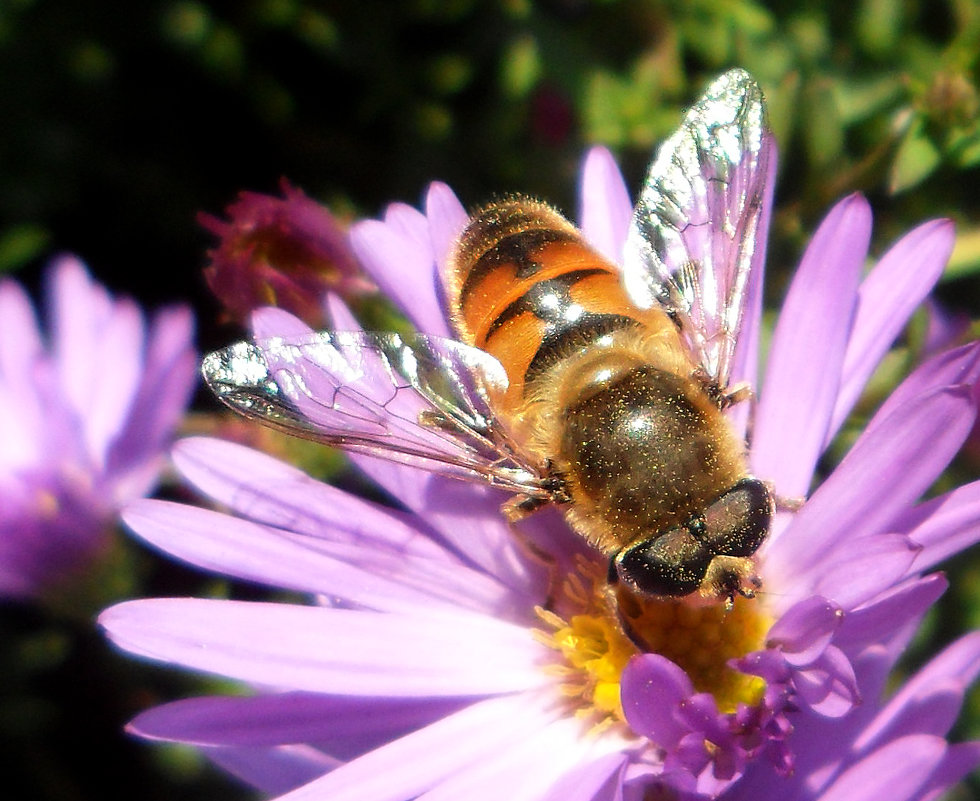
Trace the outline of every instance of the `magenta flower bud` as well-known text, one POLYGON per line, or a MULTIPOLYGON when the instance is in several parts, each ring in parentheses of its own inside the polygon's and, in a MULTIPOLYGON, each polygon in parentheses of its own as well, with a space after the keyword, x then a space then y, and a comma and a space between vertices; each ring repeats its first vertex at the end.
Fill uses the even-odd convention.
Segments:
POLYGON ((204 227, 219 238, 218 245, 209 251, 210 265, 204 270, 207 283, 232 319, 244 322, 255 308, 266 306, 279 306, 315 326, 323 323, 325 295, 330 290, 349 297, 373 290, 373 285, 362 273, 348 243, 346 232, 329 210, 283 180, 281 198, 254 192, 242 192, 226 209, 227 221, 202 212, 198 219, 204 227))

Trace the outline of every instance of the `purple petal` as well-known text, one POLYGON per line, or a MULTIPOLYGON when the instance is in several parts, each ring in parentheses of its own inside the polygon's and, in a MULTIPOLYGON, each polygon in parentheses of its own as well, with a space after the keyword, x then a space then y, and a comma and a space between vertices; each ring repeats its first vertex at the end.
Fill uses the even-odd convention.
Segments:
POLYGON ((432 182, 426 194, 425 207, 436 264, 440 274, 445 268, 452 248, 467 222, 468 216, 465 209, 449 186, 440 182, 432 182))
POLYGON ((854 801, 858 799, 887 799, 891 801, 908 801, 915 798, 932 773, 942 762, 947 746, 946 742, 941 738, 926 735, 918 735, 900 739, 886 745, 849 768, 834 781, 832 785, 818 796, 819 801, 854 801))
POLYGON ((582 169, 579 196, 580 205, 579 216, 581 229, 589 243, 602 255, 615 264, 621 263, 623 248, 633 209, 629 193, 617 164, 609 150, 603 147, 593 147, 588 151, 582 169))
POLYGON ((542 646, 533 641, 526 628, 515 626, 484 616, 464 613, 390 614, 282 604, 183 599, 154 599, 118 604, 100 615, 100 622, 116 645, 138 655, 253 683, 314 692, 398 696, 466 696, 518 691, 550 682, 536 662, 542 658, 542 646))
POLYGON ((350 231, 351 246, 366 271, 386 296, 393 300, 415 326, 426 333, 444 336, 451 335, 438 292, 434 258, 430 247, 422 247, 408 234, 397 230, 394 226, 374 220, 367 220, 355 224, 350 231))
POLYGON ((911 314, 923 301, 939 278, 952 250, 955 234, 952 222, 948 220, 935 220, 919 226, 900 239, 883 257, 862 283, 858 295, 858 305, 844 360, 840 388, 831 424, 824 445, 828 443, 854 405, 878 363, 902 330, 911 314))
POLYGON ((417 519, 393 509, 370 502, 314 479, 289 464, 239 444, 211 438, 194 437, 181 440, 173 449, 173 463, 186 479, 211 498, 254 520, 294 532, 341 543, 360 543, 367 547, 394 549, 407 555, 442 559, 453 566, 460 562, 420 531, 417 519))
POLYGON ((788 665, 780 652, 769 649, 752 652, 733 662, 741 672, 759 676, 766 680, 768 684, 782 684, 788 681, 792 674, 788 665))
POLYGON ((622 801, 622 781, 624 769, 627 763, 627 756, 621 752, 614 752, 600 757, 590 762, 578 766, 564 775, 540 801, 622 801))
POLYGON ((884 589, 895 585, 906 576, 921 548, 902 535, 885 534, 865 537, 848 544, 846 553, 835 555, 822 564, 813 592, 831 599, 843 609, 852 610, 884 589))
POLYGON ((390 227, 392 231, 412 241, 416 247, 428 250, 431 248, 431 239, 429 234, 428 221, 423 213, 409 204, 398 202, 393 202, 386 207, 384 217, 384 224, 390 227))
POLYGON ((861 700, 855 675, 849 660, 836 646, 829 646, 814 663, 794 675, 794 685, 801 700, 818 715, 835 718, 845 715, 861 700))
POLYGON ((418 797, 418 801, 457 801, 462 798, 471 801, 539 801, 546 792, 587 754, 591 743, 583 734, 581 723, 571 718, 564 718, 551 723, 547 728, 514 739, 447 778, 437 786, 418 797))
POLYGON ((21 286, 13 280, 7 279, 0 281, 0 381, 15 385, 29 386, 29 377, 35 361, 42 355, 43 345, 37 318, 30 298, 21 286))
MULTIPOLYGON (((862 650, 858 655, 850 657, 851 663, 862 698, 874 699, 876 703, 861 703, 842 720, 829 718, 822 719, 846 736, 849 742, 853 742, 870 723, 881 708, 881 699, 885 696, 897 662, 896 654, 890 652, 887 644, 873 643, 862 650)), ((798 753, 804 749, 816 750, 813 761, 819 761, 819 739, 816 745, 809 743, 800 743, 798 753)))
POLYGON ((459 710, 461 701, 456 699, 372 698, 336 696, 307 693, 280 693, 247 697, 220 696, 186 699, 156 707, 140 714, 127 727, 128 731, 144 738, 206 746, 264 747, 313 741, 336 758, 346 761, 459 710))
POLYGON ((277 307, 260 307, 252 312, 250 319, 250 327, 254 339, 259 340, 272 337, 299 338, 314 332, 307 324, 287 311, 277 307))
POLYGON ((934 391, 909 401, 878 422, 879 413, 832 474, 817 490, 783 533, 770 544, 766 554, 766 565, 778 576, 817 577, 827 555, 834 548, 885 530, 890 522, 919 498, 948 464, 971 430, 976 410, 972 390, 961 385, 934 391))
POLYGON ((967 340, 971 322, 968 314, 960 310, 954 311, 947 308, 933 297, 928 297, 924 303, 927 319, 927 328, 922 344, 923 353, 934 354, 948 349, 967 340))
POLYGON ((786 662, 794 666, 810 665, 822 654, 833 638, 843 619, 843 613, 839 606, 822 597, 814 596, 796 604, 773 625, 767 636, 767 646, 779 648, 786 662))
POLYGON ((337 767, 339 761, 307 745, 288 745, 272 748, 220 747, 202 748, 206 756, 215 764, 233 776, 266 794, 279 795, 309 782, 337 767))
POLYGON ((339 296, 329 291, 326 298, 326 305, 329 319, 331 322, 331 328, 340 331, 358 331, 363 330, 353 314, 349 308, 339 296))
POLYGON ((918 696, 904 698, 900 709, 893 710, 886 720, 880 722, 876 720, 872 733, 877 736, 866 739, 868 733, 856 743, 856 747, 864 747, 865 743, 893 739, 903 736, 922 733, 945 736, 957 718, 962 707, 964 695, 963 688, 954 682, 933 686, 918 696))
POLYGON ((112 302, 106 290, 92 281, 84 265, 75 257, 67 256, 58 260, 46 276, 48 303, 49 328, 51 332, 52 350, 58 363, 59 375, 63 390, 75 409, 85 409, 88 390, 94 378, 92 374, 92 354, 97 353, 99 335, 112 313, 112 302))
POLYGON ((679 705, 693 694, 694 689, 685 672, 673 662, 657 654, 642 654, 630 660, 621 676, 622 700, 627 723, 634 732, 647 737, 662 747, 670 748, 689 731, 678 719, 677 712, 679 705))
POLYGON ((327 797, 333 801, 401 801, 417 797, 471 765, 477 765, 512 744, 544 729, 554 714, 542 711, 540 703, 523 693, 476 703, 425 728, 382 746, 281 798, 276 801, 319 801, 327 797))
POLYGON ((821 453, 837 393, 839 377, 856 304, 858 279, 866 256, 871 228, 871 212, 865 198, 854 194, 837 204, 819 227, 805 253, 784 302, 774 334, 765 380, 756 414, 752 450, 752 472, 774 482, 779 493, 787 497, 804 497, 808 493, 814 466, 821 453))
MULTIPOLYGON (((190 310, 185 307, 175 307, 159 312, 153 320, 140 387, 129 411, 126 427, 112 445, 108 470, 117 471, 138 469, 143 461, 157 456, 168 443, 183 416, 198 378, 198 359, 192 343, 194 323, 190 310)), ((117 499, 122 502, 148 493, 156 476, 155 468, 150 475, 128 480, 128 486, 117 491, 117 499)))
POLYGON ((87 448, 98 466, 103 466, 110 442, 118 434, 133 400, 143 370, 144 325, 141 310, 130 300, 113 301, 104 289, 93 282, 83 264, 73 257, 62 257, 49 273, 51 324, 54 345, 53 350, 63 393, 80 416, 87 448), (114 366, 111 371, 104 371, 106 363, 114 366))
POLYGON ((3 443, 0 453, 0 465, 4 466, 9 480, 25 466, 43 463, 50 452, 47 442, 51 441, 60 442, 63 457, 68 457, 66 451, 75 444, 79 434, 75 430, 73 413, 60 409, 57 389, 49 386, 47 365, 41 358, 36 368, 23 376, 3 376, 0 380, 0 439, 3 443), (60 420, 67 424, 63 439, 56 436, 62 432, 52 431, 52 423, 60 420), (29 373, 38 373, 33 378, 29 373))
POLYGON ((868 644, 884 641, 885 637, 904 627, 916 624, 937 599, 942 595, 948 584, 943 576, 936 574, 904 584, 877 598, 874 603, 846 614, 839 633, 835 640, 838 646, 851 650, 864 647, 868 644))
POLYGON ((945 386, 972 386, 980 382, 980 340, 938 355, 922 364, 907 377, 887 398, 869 423, 868 428, 883 420, 887 419, 891 413, 914 398, 945 386))
POLYGON ((518 537, 500 512, 500 507, 508 498, 508 494, 489 488, 438 476, 424 470, 396 464, 372 457, 351 454, 350 459, 360 470, 425 521, 463 557, 517 592, 537 596, 547 583, 542 577, 543 566, 528 559, 520 549, 518 537))
POLYGON ((714 698, 710 693, 702 692, 691 695, 685 699, 680 708, 678 717, 686 723, 694 738, 703 738, 719 744, 725 741, 728 735, 725 724, 719 725, 719 712, 714 698))
POLYGON ((435 607, 464 608, 487 613, 508 605, 506 591, 483 575, 461 566, 360 543, 333 543, 289 531, 270 528, 205 509, 171 502, 146 500, 129 505, 122 518, 141 538, 163 551, 206 570, 272 586, 331 597, 371 609, 395 612, 415 608, 421 610, 435 607))
POLYGON ((142 313, 136 304, 126 299, 115 303, 111 313, 97 334, 96 349, 86 355, 91 370, 85 403, 77 408, 83 411, 85 435, 90 452, 100 465, 106 463, 110 446, 114 438, 119 435, 134 401, 143 373, 145 327, 142 313), (103 365, 113 365, 110 371, 103 370, 103 365))
POLYGON ((973 632, 947 647, 898 690, 855 744, 856 748, 863 749, 906 735, 919 733, 945 736, 955 722, 962 706, 965 692, 980 673, 980 632, 973 632))
POLYGON ((923 548, 911 568, 920 573, 975 544, 980 538, 980 481, 975 481, 918 505, 899 519, 896 528, 923 548))
POLYGON ((648 761, 632 760, 625 766, 622 793, 614 797, 614 801, 621 801, 625 798, 643 798, 644 793, 653 794, 655 799, 657 792, 665 793, 667 798, 672 798, 675 794, 686 801, 690 798, 700 798, 697 794, 697 779, 685 770, 672 770, 657 761, 648 761))
POLYGON ((921 801, 931 801, 941 796, 945 797, 948 790, 978 768, 980 764, 980 741, 952 744, 948 747, 943 760, 930 777, 920 795, 921 801))

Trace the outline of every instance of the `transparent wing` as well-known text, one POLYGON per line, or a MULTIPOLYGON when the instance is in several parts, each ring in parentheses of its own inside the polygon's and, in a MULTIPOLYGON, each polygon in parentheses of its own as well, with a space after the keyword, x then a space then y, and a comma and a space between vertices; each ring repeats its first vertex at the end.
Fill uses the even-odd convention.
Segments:
POLYGON ((449 339, 433 336, 362 332, 317 332, 292 339, 275 337, 253 343, 241 342, 205 356, 202 368, 205 380, 221 401, 240 413, 289 433, 352 451, 373 455, 457 478, 476 480, 535 497, 549 497, 535 472, 523 462, 504 433, 494 423, 486 400, 488 392, 505 390, 508 381, 500 363, 484 352, 449 339))
POLYGON ((764 99, 758 84, 743 70, 731 70, 716 79, 686 115, 681 127, 664 143, 648 173, 628 231, 623 270, 624 283, 634 302, 645 309, 659 302, 675 315, 694 357, 710 378, 723 388, 728 385, 734 350, 745 305, 750 272, 762 210, 772 142, 767 126, 764 99))

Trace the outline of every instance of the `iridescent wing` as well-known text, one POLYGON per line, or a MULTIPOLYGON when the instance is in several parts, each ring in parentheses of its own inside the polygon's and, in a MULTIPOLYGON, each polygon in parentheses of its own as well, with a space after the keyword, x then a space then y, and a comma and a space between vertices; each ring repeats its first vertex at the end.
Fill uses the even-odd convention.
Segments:
POLYGON ((205 356, 202 369, 206 382, 222 402, 246 416, 301 437, 462 479, 479 481, 541 499, 550 495, 493 419, 487 403, 487 393, 506 390, 507 377, 501 364, 485 352, 442 337, 387 333, 323 331, 290 338, 274 337, 252 343, 241 342, 205 356))
POLYGON ((773 153, 772 138, 767 126, 764 98, 758 84, 743 70, 732 70, 717 78, 685 116, 682 126, 664 143, 649 171, 629 227, 622 278, 634 302, 645 309, 659 303, 675 316, 694 357, 709 379, 723 389, 728 386, 736 343, 749 292, 750 275, 764 203, 769 162, 773 153))

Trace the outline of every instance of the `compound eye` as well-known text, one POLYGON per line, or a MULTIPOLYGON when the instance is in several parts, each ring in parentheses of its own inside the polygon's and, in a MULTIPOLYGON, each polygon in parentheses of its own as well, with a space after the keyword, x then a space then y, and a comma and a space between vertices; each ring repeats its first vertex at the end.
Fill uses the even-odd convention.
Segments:
POLYGON ((619 552, 614 559, 613 565, 617 579, 636 592, 645 595, 681 597, 696 591, 703 581, 707 568, 713 557, 687 528, 676 527, 655 538, 637 543, 619 552))
POLYGON ((712 503, 704 513, 703 527, 697 536, 706 550, 713 554, 746 557, 753 555, 768 534, 774 506, 771 492, 763 482, 753 478, 747 478, 742 480, 712 503))

